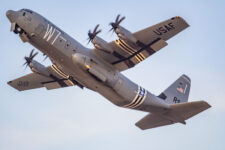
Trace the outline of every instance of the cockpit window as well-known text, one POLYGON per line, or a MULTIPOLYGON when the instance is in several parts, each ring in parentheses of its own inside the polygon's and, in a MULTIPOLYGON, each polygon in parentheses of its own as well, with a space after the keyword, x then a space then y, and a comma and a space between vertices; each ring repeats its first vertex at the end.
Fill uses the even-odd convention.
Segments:
POLYGON ((27 9, 21 9, 24 11, 32 14, 33 12, 31 10, 27 9))

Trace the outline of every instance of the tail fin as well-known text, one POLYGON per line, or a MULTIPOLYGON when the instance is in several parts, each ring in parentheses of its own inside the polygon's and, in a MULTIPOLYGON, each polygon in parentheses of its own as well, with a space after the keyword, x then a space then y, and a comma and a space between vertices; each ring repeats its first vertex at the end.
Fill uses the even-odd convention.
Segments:
POLYGON ((162 93, 157 97, 159 97, 163 99, 169 104, 180 103, 187 102, 188 100, 190 90, 191 82, 190 78, 188 76, 184 75, 183 75, 178 79, 162 93))

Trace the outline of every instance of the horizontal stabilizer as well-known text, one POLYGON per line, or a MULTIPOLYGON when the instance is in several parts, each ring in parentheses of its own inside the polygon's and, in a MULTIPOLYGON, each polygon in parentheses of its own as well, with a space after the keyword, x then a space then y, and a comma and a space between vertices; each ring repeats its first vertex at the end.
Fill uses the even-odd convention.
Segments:
POLYGON ((168 125, 173 124, 174 122, 164 118, 159 115, 155 114, 149 114, 135 124, 138 127, 143 130, 144 130, 157 127, 168 125))
POLYGON ((184 103, 174 104, 170 105, 172 111, 169 112, 168 115, 177 115, 185 120, 186 120, 203 111, 211 107, 207 102, 203 101, 194 101, 196 102, 192 102, 184 103))
POLYGON ((211 107, 207 102, 203 101, 197 101, 195 102, 189 102, 176 104, 172 104, 170 105, 170 109, 164 114, 149 114, 135 124, 139 127, 139 128, 143 130, 153 128, 171 124, 176 123, 181 123, 185 124, 185 120, 186 120, 209 108, 211 107))

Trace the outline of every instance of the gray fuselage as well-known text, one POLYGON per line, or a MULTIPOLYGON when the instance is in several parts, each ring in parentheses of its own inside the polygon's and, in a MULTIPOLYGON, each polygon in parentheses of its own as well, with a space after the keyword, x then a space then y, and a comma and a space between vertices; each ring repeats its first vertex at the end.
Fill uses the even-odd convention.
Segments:
MULTIPOLYGON (((148 112, 156 112, 159 110, 163 110, 170 107, 167 103, 131 81, 123 75, 110 64, 106 62, 91 49, 86 48, 79 43, 52 23, 40 15, 34 12, 29 10, 23 9, 24 10, 17 11, 7 12, 7 15, 11 22, 16 24, 18 26, 23 30, 24 30, 29 40, 28 42, 48 56, 55 65, 66 74, 71 76, 84 86, 99 93, 116 105, 129 108, 134 109, 140 110, 148 112), (97 78, 99 70, 104 75, 102 81, 97 78), (91 69, 88 67, 95 68, 91 71, 86 69, 91 69), (12 13, 16 13, 13 16, 12 13), (96 73, 96 76, 92 75, 96 73), (9 17, 11 14, 11 18, 9 17)), ((98 77, 101 78, 101 73, 98 77)))

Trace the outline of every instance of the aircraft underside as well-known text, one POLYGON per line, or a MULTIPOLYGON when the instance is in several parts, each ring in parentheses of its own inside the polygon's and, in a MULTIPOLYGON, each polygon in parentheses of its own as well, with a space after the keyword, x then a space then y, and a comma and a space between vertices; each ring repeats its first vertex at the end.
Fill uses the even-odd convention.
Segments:
POLYGON ((79 43, 52 23, 37 13, 27 9, 16 11, 9 10, 6 14, 11 23, 11 31, 19 35, 23 42, 28 42, 42 52, 45 57, 51 59, 52 65, 47 67, 33 59, 38 53, 32 50, 29 56, 25 57, 25 65, 31 69, 32 73, 8 82, 9 85, 20 91, 45 87, 48 90, 73 86, 77 86, 82 89, 85 87, 99 93, 113 103, 118 106, 126 108, 149 112, 149 114, 135 124, 142 129, 148 129, 165 125, 169 125, 175 123, 179 123, 186 124, 185 120, 211 107, 208 103, 204 101, 188 102, 189 93, 190 91, 191 81, 189 77, 185 75, 180 76, 177 80, 158 96, 154 95, 145 89, 124 76, 121 72, 135 66, 164 47, 168 45, 166 41, 185 29, 189 26, 184 19, 178 16, 167 20, 134 33, 131 32, 120 25, 125 18, 118 15, 115 22, 110 22, 111 30, 115 32, 119 39, 111 42, 107 42, 98 36, 101 31, 98 24, 93 31, 89 30, 88 35, 88 40, 94 45, 95 49, 88 49, 79 43))

